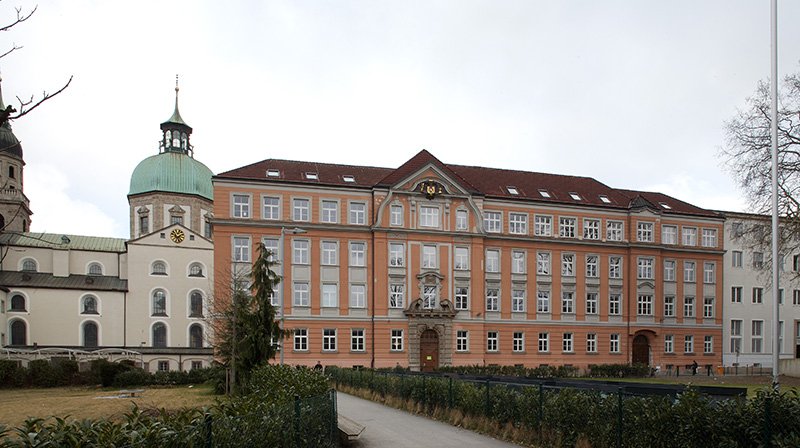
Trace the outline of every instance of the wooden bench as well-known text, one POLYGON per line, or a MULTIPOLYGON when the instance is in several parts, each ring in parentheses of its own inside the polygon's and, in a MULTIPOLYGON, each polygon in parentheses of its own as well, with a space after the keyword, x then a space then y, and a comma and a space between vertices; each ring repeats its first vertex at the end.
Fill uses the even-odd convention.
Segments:
POLYGON ((118 393, 119 398, 136 398, 138 394, 139 397, 140 396, 146 391, 143 389, 135 389, 131 390, 120 390, 118 393))
POLYGON ((342 441, 352 441, 357 439, 364 430, 365 426, 358 423, 349 418, 342 415, 343 414, 338 414, 338 427, 340 435, 342 441))

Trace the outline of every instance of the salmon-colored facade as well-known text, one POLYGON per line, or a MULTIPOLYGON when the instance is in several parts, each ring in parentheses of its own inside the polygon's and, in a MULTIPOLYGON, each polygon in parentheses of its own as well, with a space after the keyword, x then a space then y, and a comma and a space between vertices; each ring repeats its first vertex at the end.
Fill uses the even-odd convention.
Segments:
POLYGON ((284 277, 273 303, 284 308, 286 327, 295 331, 285 342, 284 359, 289 364, 388 367, 401 366, 424 370, 446 365, 570 365, 584 368, 590 364, 644 362, 654 367, 722 364, 722 217, 663 194, 613 189, 594 179, 444 164, 424 150, 397 169, 268 160, 214 176, 215 294, 224 301, 233 273, 251 264, 259 241, 276 251, 277 271, 284 277))

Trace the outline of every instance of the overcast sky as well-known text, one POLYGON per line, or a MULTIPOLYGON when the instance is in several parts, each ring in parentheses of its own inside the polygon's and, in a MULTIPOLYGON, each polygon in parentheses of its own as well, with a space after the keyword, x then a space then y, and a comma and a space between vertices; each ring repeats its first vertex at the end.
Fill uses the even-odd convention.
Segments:
MULTIPOLYGON (((705 208, 744 210, 744 200, 716 154, 724 141, 724 123, 769 74, 769 1, 455 1, 159 1, 41 0, 34 18, 0 35, 0 46, 16 43, 25 47, 0 61, 4 101, 55 90, 73 74, 74 82, 64 93, 12 125, 25 153, 25 191, 31 201, 33 231, 128 237, 127 195, 131 173, 139 161, 158 152, 159 125, 172 114, 175 76, 180 73, 180 111, 192 128, 195 157, 217 173, 269 158, 396 167, 424 148, 444 162, 594 177, 612 187, 660 191, 705 208)), ((800 58, 800 2, 779 1, 779 73, 797 72, 800 58)), ((31 9, 35 1, 5 0, 0 5, 0 17, 12 18, 14 4, 31 9)))

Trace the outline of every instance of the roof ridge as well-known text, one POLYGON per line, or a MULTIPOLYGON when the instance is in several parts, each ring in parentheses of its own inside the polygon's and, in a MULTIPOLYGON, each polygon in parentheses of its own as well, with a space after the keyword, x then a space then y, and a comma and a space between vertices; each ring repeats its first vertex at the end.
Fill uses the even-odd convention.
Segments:
MULTIPOLYGON (((536 171, 518 170, 505 168, 487 167, 472 165, 446 164, 449 166, 487 170, 493 170, 518 173, 529 174, 545 175, 561 177, 568 177, 575 178, 588 179, 596 181, 607 185, 593 177, 587 176, 580 176, 567 174, 547 173, 549 172, 536 171)), ((616 188, 610 187, 608 187, 614 189, 616 188)))

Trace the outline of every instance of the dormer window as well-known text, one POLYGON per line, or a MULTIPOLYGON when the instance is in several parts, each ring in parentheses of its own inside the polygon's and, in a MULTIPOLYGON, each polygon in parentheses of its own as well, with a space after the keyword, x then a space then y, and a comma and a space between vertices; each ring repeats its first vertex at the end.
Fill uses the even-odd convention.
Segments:
POLYGON ((551 195, 545 190, 540 188, 539 193, 543 198, 551 198, 551 195))
POLYGON ((280 171, 277 169, 268 169, 266 172, 266 176, 269 177, 279 177, 280 175, 280 171))
POLYGON ((607 204, 611 203, 611 200, 605 195, 600 195, 599 197, 602 202, 607 204))
POLYGON ((506 187, 509 194, 514 195, 519 195, 519 192, 517 188, 513 186, 508 186, 506 187))
POLYGON ((577 201, 581 201, 582 200, 580 196, 576 193, 574 192, 570 192, 569 194, 572 199, 577 201))
POLYGON ((315 172, 306 172, 305 174, 305 178, 309 180, 318 180, 318 174, 315 172))
POLYGON ((659 202, 659 205, 663 208, 669 210, 673 209, 672 208, 670 205, 664 202, 659 202))
POLYGON ((355 181, 355 180, 354 176, 350 175, 345 175, 342 177, 344 182, 349 183, 354 183, 355 181))

